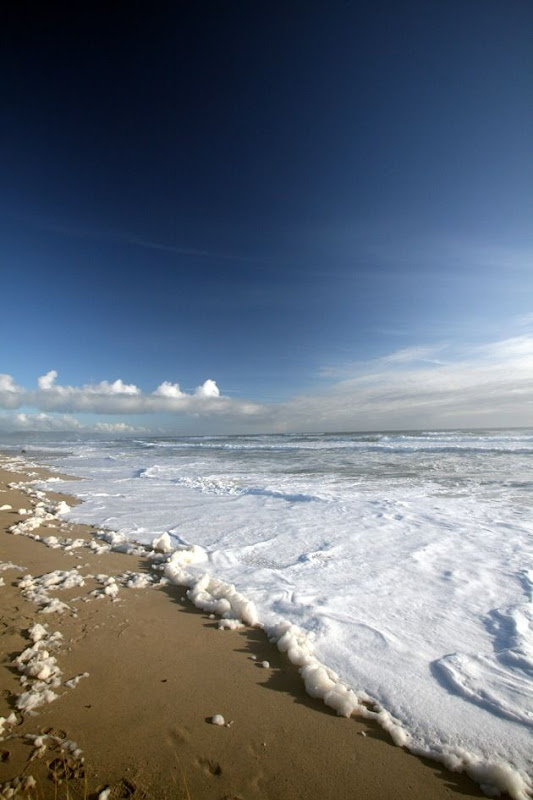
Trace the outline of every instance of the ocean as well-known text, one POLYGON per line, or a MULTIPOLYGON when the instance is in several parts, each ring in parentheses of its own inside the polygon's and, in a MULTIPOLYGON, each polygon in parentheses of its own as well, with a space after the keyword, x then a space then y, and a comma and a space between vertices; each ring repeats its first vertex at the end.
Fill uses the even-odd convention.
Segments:
POLYGON ((477 764, 481 784, 485 765, 498 765, 517 782, 514 796, 519 797, 533 774, 532 750, 533 710, 533 571, 531 538, 533 531, 533 430, 467 431, 446 431, 233 436, 155 437, 108 439, 26 437, 23 445, 6 440, 2 450, 16 453, 24 446, 28 459, 83 478, 64 485, 84 502, 70 511, 68 518, 118 532, 122 539, 148 544, 165 534, 169 550, 176 549, 179 567, 166 573, 187 581, 196 604, 221 611, 222 586, 234 585, 249 621, 258 620, 300 666, 309 655, 308 690, 325 698, 332 683, 353 690, 358 702, 373 710, 398 743, 462 769, 477 764), (315 671, 316 664, 327 667, 325 674, 315 671))

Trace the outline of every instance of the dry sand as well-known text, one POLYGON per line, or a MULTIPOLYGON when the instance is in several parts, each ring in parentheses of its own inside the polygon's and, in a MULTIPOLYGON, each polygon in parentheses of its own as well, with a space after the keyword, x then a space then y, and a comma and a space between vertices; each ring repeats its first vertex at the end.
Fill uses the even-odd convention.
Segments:
MULTIPOLYGON (((21 695, 20 674, 11 662, 31 643, 27 631, 37 621, 63 634, 63 645, 54 653, 64 681, 81 673, 89 673, 75 688, 57 687, 58 700, 38 707, 36 715, 17 712, 17 721, 1 741, 0 785, 19 775, 34 775, 38 788, 26 796, 48 798, 95 798, 109 786, 108 798, 190 798, 194 800, 320 800, 352 798, 375 799, 484 797, 467 777, 450 773, 435 763, 422 760, 391 744, 383 730, 363 720, 342 718, 306 695, 297 669, 256 629, 218 631, 215 620, 191 606, 180 587, 121 588, 115 602, 108 595, 96 600, 89 594, 103 585, 90 577, 84 586, 50 593, 68 604, 70 611, 43 615, 36 604, 23 596, 19 582, 24 575, 41 576, 56 570, 76 570, 82 575, 120 575, 127 570, 154 574, 148 559, 117 553, 96 554, 82 546, 70 552, 49 548, 41 541, 7 532, 7 528, 24 519, 17 510, 31 506, 27 495, 6 485, 31 478, 0 469, 0 505, 9 504, 13 510, 0 511, 1 562, 10 562, 24 569, 3 569, 0 590, 2 615, 0 716, 6 717, 16 708, 17 696, 21 695), (84 761, 60 754, 60 741, 73 740, 83 752, 84 761), (39 757, 29 761, 36 748, 27 736, 50 732, 39 757), (232 725, 220 728, 210 722, 214 714, 222 714, 232 725), (53 777, 54 766, 64 776, 66 767, 67 779, 58 785, 53 777)), ((94 530, 84 526, 54 522, 59 528, 35 530, 37 534, 94 540, 94 530)))

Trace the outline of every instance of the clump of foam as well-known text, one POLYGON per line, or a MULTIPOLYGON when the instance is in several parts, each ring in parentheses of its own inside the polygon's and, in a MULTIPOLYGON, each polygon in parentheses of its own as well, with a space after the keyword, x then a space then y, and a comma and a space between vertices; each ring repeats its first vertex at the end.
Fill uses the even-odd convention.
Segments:
MULTIPOLYGON (((51 525, 53 521, 59 519, 60 514, 64 513, 71 508, 65 501, 54 502, 54 501, 45 502, 46 496, 44 493, 37 490, 30 490, 25 484, 15 487, 24 490, 29 495, 33 503, 33 509, 20 508, 18 511, 19 515, 27 518, 13 525, 8 529, 11 534, 18 535, 22 535, 31 536, 31 538, 39 538, 32 535, 35 530, 45 525, 51 525)), ((48 546, 54 546, 51 542, 48 546)))
POLYGON ((8 529, 9 532, 15 535, 27 535, 31 533, 42 525, 42 518, 33 516, 27 518, 27 519, 11 526, 8 529))
POLYGON ((43 734, 25 734, 23 738, 34 744, 35 749, 31 759, 43 757, 49 745, 54 749, 59 749, 62 757, 68 756, 71 761, 71 766, 76 760, 79 765, 84 764, 83 752, 76 742, 72 740, 63 739, 59 736, 49 733, 43 734))
POLYGON ((62 515, 68 513, 71 509, 71 507, 64 501, 62 500, 57 503, 55 510, 56 515, 62 515))
POLYGON ((120 578, 126 587, 136 589, 142 589, 151 587, 154 583, 154 578, 148 574, 142 573, 127 572, 120 576, 120 578))
POLYGON ((186 564, 202 562, 207 557, 204 549, 193 546, 172 552, 165 569, 165 575, 175 582, 191 586, 186 595, 196 606, 208 612, 217 614, 226 620, 233 619, 251 626, 260 626, 259 616, 256 606, 242 594, 231 584, 212 577, 207 573, 195 581, 186 570, 186 564))
POLYGON ((65 552, 73 552, 74 550, 82 548, 87 546, 87 541, 81 538, 75 539, 65 539, 63 548, 65 552))
POLYGON ((16 707, 20 710, 31 714, 38 708, 43 705, 50 703, 58 699, 58 695, 54 692, 45 684, 41 682, 35 682, 30 690, 19 695, 16 701, 16 707))
MULTIPOLYGON (((240 620, 232 618, 228 619, 219 619, 217 626, 219 630, 229 629, 232 630, 236 630, 244 628, 246 626, 240 620)), ((215 615, 210 615, 214 618, 215 615)))
POLYGON ((30 775, 26 776, 18 776, 0 785, 0 800, 10 800, 18 795, 25 795, 36 788, 36 781, 34 777, 30 775))
POLYGON ((134 589, 145 589, 161 583, 156 584, 154 577, 148 574, 130 571, 126 571, 118 576, 109 576, 101 573, 93 576, 95 580, 103 586, 103 588, 94 590, 90 593, 93 598, 101 598, 107 596, 116 599, 121 586, 134 589))
POLYGON ((89 677, 89 672, 83 672, 66 681, 65 681, 64 685, 68 688, 75 688, 78 684, 83 678, 89 677))
POLYGON ((21 579, 18 584, 22 594, 31 602, 41 606, 40 613, 63 613, 71 610, 69 606, 57 598, 53 598, 49 595, 50 590, 70 589, 76 587, 81 587, 85 585, 85 579, 76 569, 67 571, 56 570, 38 577, 33 577, 30 573, 21 579))
MULTIPOLYGON (((49 636, 49 634, 46 626, 39 623, 35 623, 29 630, 28 628, 28 634, 33 642, 36 643, 49 636)), ((56 640, 62 638, 62 634, 57 631, 55 635, 56 640)))
POLYGON ((120 588, 114 576, 110 576, 105 582, 103 591, 105 595, 110 596, 108 597, 115 598, 118 594, 120 588))
POLYGON ((193 564, 198 564, 207 561, 207 554, 204 548, 196 545, 179 545, 171 554, 166 561, 164 571, 166 576, 173 582, 179 585, 191 585, 192 579, 187 567, 193 564))
POLYGON ((8 728, 10 728, 17 723, 17 717, 15 712, 11 712, 7 717, 0 716, 0 741, 4 739, 4 735, 8 728))
MULTIPOLYGON (((50 632, 47 625, 36 623, 29 628, 27 632, 32 644, 24 650, 14 659, 12 663, 21 675, 20 682, 24 690, 16 699, 15 706, 20 711, 33 714, 42 706, 58 699, 57 689, 62 686, 72 689, 76 687, 81 679, 90 676, 87 672, 81 673, 68 680, 63 682, 62 673, 55 656, 51 651, 57 651, 63 643, 63 637, 60 631, 50 632)), ((79 758, 81 752, 74 743, 68 743, 61 742, 61 748, 66 747, 75 758, 79 758)), ((17 720, 13 713, 5 722, 12 724, 17 720)), ((43 748, 44 740, 35 742, 36 748, 43 748)), ((0 718, 0 735, 2 730, 2 718, 0 718)), ((35 753, 33 757, 40 757, 40 753, 35 753)))
POLYGON ((19 571, 23 571, 24 569, 23 567, 13 564, 15 563, 9 562, 0 562, 0 572, 2 572, 6 570, 13 569, 19 571))
POLYGON ((106 543, 94 540, 91 540, 88 544, 88 548, 93 551, 97 555, 101 555, 104 553, 111 551, 111 545, 106 543))
POLYGON ((169 534, 165 532, 159 537, 155 538, 152 542, 152 547, 154 551, 162 553, 170 553, 174 548, 169 534))
POLYGON ((39 613, 47 614, 56 613, 61 614, 67 611, 71 611, 71 608, 65 603, 57 598, 52 598, 46 605, 39 609, 39 613))
POLYGON ((33 644, 17 656, 12 663, 22 675, 20 680, 21 684, 26 690, 16 698, 16 709, 31 713, 40 706, 55 701, 58 697, 55 691, 61 684, 61 671, 57 663, 56 657, 52 655, 50 651, 58 648, 62 642, 62 634, 58 631, 50 633, 47 627, 38 623, 28 629, 28 634, 33 644))
POLYGON ((134 555, 145 555, 146 551, 144 547, 130 542, 123 533, 112 531, 102 531, 97 534, 98 538, 102 540, 109 545, 111 550, 118 552, 134 555))
POLYGON ((530 800, 533 793, 533 785, 528 776, 523 772, 498 759, 491 761, 474 754, 459 746, 442 745, 434 749, 415 746, 408 747, 410 751, 419 756, 432 759, 441 763, 449 770, 453 772, 464 772, 474 781, 479 784, 483 793, 490 797, 499 797, 502 793, 506 793, 514 800, 530 800))

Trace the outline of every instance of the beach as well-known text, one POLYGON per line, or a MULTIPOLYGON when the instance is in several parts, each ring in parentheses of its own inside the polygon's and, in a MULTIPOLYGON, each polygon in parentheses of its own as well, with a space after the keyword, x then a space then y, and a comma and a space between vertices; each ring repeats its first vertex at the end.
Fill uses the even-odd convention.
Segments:
POLYGON ((192 606, 181 587, 165 583, 145 583, 139 576, 154 576, 153 562, 143 556, 108 551, 97 553, 95 531, 88 526, 61 522, 53 510, 62 501, 77 502, 52 492, 36 498, 8 485, 31 481, 46 474, 24 466, 23 460, 0 471, 0 519, 2 534, 2 688, 0 715, 9 721, 3 727, 1 785, 19 777, 36 779, 35 797, 72 797, 207 798, 217 800, 236 798, 446 798, 483 796, 478 787, 462 774, 449 772, 436 762, 420 759, 393 745, 385 732, 370 720, 339 717, 320 700, 309 697, 296 667, 256 628, 219 630, 213 616, 192 606), (20 671, 30 662, 20 654, 59 631, 48 652, 56 662, 48 667, 56 700, 20 710, 20 697, 37 679, 20 671), (40 503, 44 521, 27 535, 15 535, 7 530, 29 518, 18 509, 29 511, 40 503), (80 576, 71 588, 58 588, 72 572, 80 576), (57 599, 59 610, 43 613, 57 599), (224 725, 213 724, 215 715, 223 716, 224 725), (51 535, 61 546, 46 546, 51 535), (56 575, 47 587, 43 576, 56 575), (21 688, 21 675, 28 684, 21 688))

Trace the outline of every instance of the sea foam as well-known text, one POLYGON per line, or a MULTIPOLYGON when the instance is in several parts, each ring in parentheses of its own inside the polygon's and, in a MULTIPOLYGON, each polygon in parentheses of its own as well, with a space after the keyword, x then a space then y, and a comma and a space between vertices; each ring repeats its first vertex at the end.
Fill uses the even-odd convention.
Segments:
MULTIPOLYGON (((533 639, 531 625, 531 506, 533 434, 527 431, 493 432, 431 431, 424 434, 303 435, 58 443, 56 457, 49 442, 41 460, 89 480, 69 483, 69 490, 85 501, 61 517, 95 524, 105 531, 96 544, 138 553, 139 543, 156 548, 168 580, 187 586, 189 599, 228 626, 243 624, 260 625, 299 668, 308 691, 342 714, 373 716, 399 745, 440 760, 447 768, 467 771, 487 792, 508 791, 515 800, 524 800, 531 791, 531 712, 533 639)), ((32 457, 40 458, 38 444, 32 457)))

